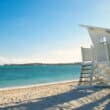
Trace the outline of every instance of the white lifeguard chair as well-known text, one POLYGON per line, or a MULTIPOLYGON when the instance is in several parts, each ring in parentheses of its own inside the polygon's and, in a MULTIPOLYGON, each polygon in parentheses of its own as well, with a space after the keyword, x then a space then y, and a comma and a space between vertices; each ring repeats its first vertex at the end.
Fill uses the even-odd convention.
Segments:
POLYGON ((91 47, 92 48, 85 48, 81 47, 82 59, 82 65, 81 72, 80 76, 79 85, 91 85, 99 83, 102 84, 103 82, 103 84, 107 83, 105 84, 110 84, 110 29, 108 29, 97 27, 89 26, 85 25, 81 25, 81 26, 86 28, 87 29, 88 29, 89 34, 93 44, 91 47))

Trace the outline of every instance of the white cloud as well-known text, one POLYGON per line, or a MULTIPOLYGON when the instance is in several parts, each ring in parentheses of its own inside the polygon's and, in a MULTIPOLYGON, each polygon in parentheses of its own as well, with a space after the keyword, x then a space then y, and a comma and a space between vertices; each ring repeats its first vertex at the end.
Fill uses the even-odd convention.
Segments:
POLYGON ((61 63, 76 62, 81 61, 81 57, 80 48, 73 48, 69 49, 63 49, 55 50, 49 53, 44 56, 40 57, 36 56, 21 58, 17 58, 13 57, 9 58, 10 57, 4 57, 0 56, 0 64, 15 64, 30 63, 61 63))
POLYGON ((58 59, 61 60, 61 62, 74 62, 81 61, 81 58, 80 47, 78 48, 65 49, 61 49, 53 51, 52 54, 53 57, 56 58, 56 62, 58 59))

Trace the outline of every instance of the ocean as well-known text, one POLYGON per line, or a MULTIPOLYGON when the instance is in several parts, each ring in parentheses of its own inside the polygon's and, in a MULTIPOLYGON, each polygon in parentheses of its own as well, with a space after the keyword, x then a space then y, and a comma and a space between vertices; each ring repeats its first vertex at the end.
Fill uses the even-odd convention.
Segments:
POLYGON ((0 88, 14 87, 21 86, 37 84, 53 83, 56 82, 63 81, 74 80, 78 80, 80 75, 80 71, 81 65, 79 64, 73 64, 57 65, 49 65, 43 64, 45 65, 8 65, 0 66, 0 88))

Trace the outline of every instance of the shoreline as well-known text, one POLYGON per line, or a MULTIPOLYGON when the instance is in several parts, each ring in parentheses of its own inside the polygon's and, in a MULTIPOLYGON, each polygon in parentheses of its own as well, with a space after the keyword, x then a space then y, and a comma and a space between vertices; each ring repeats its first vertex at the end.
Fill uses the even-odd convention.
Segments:
POLYGON ((76 83, 80 80, 77 79, 75 80, 69 80, 59 81, 46 83, 32 84, 28 85, 16 86, 10 87, 6 87, 0 88, 0 91, 11 90, 19 89, 23 89, 35 87, 46 86, 58 84, 71 83, 71 82, 76 83))

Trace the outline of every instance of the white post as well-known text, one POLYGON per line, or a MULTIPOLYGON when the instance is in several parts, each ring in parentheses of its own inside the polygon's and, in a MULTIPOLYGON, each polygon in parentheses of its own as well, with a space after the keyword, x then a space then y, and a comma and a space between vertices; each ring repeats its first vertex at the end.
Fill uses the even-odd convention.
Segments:
POLYGON ((94 49, 92 45, 91 48, 92 53, 91 51, 92 55, 92 64, 90 77, 90 85, 92 85, 93 76, 94 66, 94 49))

